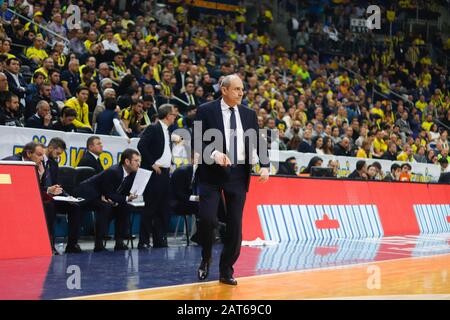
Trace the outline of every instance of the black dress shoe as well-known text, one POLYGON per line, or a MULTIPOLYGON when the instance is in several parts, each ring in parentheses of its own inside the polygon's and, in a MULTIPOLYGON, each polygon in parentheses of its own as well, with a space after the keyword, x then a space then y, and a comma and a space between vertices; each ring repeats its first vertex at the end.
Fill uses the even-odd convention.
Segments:
POLYGON ((155 244, 154 243, 153 248, 166 248, 169 246, 166 244, 155 244))
POLYGON ((96 252, 108 252, 108 250, 103 246, 95 246, 93 251, 96 252))
POLYGON ((220 277, 219 282, 225 284, 233 286, 236 286, 237 285, 237 281, 232 277, 220 277))
POLYGON ((153 241, 153 248, 167 248, 168 246, 167 238, 163 238, 157 241, 153 241))
POLYGON ((129 249, 128 246, 123 243, 118 243, 120 244, 116 244, 114 248, 114 251, 118 251, 127 250, 129 249))
POLYGON ((140 250, 149 249, 151 248, 149 244, 138 244, 137 248, 140 250))
POLYGON ((192 237, 191 235, 190 241, 194 242, 198 244, 199 244, 199 240, 198 233, 195 233, 192 237))
POLYGON ((200 280, 204 280, 208 277, 209 273, 209 269, 211 261, 202 259, 201 263, 198 269, 198 279, 200 280))
POLYGON ((73 245, 68 245, 65 250, 65 253, 77 253, 75 254, 81 253, 83 252, 79 245, 77 244, 73 245))

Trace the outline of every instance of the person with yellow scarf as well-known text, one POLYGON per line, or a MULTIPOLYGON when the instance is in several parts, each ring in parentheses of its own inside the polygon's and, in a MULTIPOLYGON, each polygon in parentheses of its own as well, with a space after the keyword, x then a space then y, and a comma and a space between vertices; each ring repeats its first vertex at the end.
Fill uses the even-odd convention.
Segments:
POLYGON ((119 52, 114 55, 114 60, 111 64, 112 69, 110 72, 111 76, 110 76, 113 81, 119 82, 121 78, 123 78, 127 72, 127 68, 124 62, 124 54, 121 52, 119 52))
POLYGON ((163 71, 163 75, 162 80, 160 83, 161 88, 160 91, 160 95, 165 98, 169 100, 172 96, 172 87, 170 82, 171 80, 172 75, 171 72, 167 71, 163 71))

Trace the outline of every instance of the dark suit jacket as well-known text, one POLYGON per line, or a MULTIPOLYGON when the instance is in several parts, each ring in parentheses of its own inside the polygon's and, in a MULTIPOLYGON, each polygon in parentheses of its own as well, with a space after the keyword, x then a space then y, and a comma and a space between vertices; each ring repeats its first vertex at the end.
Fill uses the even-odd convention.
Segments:
POLYGON ((45 129, 49 129, 52 127, 50 123, 48 127, 44 126, 44 120, 43 118, 39 118, 36 114, 34 114, 26 120, 25 126, 31 128, 45 129))
POLYGON ((15 94, 19 97, 19 99, 25 98, 27 84, 21 75, 18 76, 19 80, 20 86, 26 90, 23 91, 19 90, 19 88, 16 83, 11 73, 7 71, 6 70, 5 74, 7 78, 9 91, 15 94))
POLYGON ((171 177, 171 183, 173 199, 179 202, 188 202, 191 195, 193 194, 191 180, 192 182, 193 166, 191 165, 185 165, 187 166, 182 166, 176 169, 173 173, 171 177))
MULTIPOLYGON (((48 167, 45 169, 50 171, 50 179, 51 181, 50 186, 56 185, 58 180, 58 168, 59 168, 58 164, 55 160, 49 159, 48 158, 49 163, 48 167)), ((15 155, 4 158, 3 160, 8 161, 23 161, 22 156, 21 154, 15 154, 15 155)), ((48 187, 44 186, 46 173, 45 172, 42 178, 40 182, 39 180, 41 190, 43 193, 47 193, 47 188, 48 187)))
MULTIPOLYGON (((180 71, 176 71, 175 74, 176 80, 176 84, 174 88, 174 93, 178 95, 179 94, 182 87, 182 76, 180 71)), ((186 84, 186 80, 188 76, 187 72, 185 72, 184 75, 184 80, 185 86, 186 84)))
POLYGON ((171 177, 171 208, 175 214, 194 214, 198 213, 198 203, 189 200, 190 196, 194 194, 192 181, 193 169, 193 165, 189 165, 185 166, 182 166, 176 169, 173 173, 171 177))
MULTIPOLYGON (((184 114, 189 106, 191 105, 191 102, 189 100, 188 95, 187 93, 183 93, 178 96, 178 98, 181 100, 185 102, 185 103, 180 102, 182 101, 177 101, 177 105, 180 112, 180 113, 184 114)), ((193 94, 194 101, 194 105, 197 105, 197 101, 195 95, 193 94)))
POLYGON ((152 116, 156 114, 157 116, 158 110, 157 112, 158 107, 158 103, 156 97, 152 97, 154 98, 152 106, 147 110, 147 113, 150 119, 152 118, 152 116))
MULTIPOLYGON (((57 161, 49 158, 48 161, 48 165, 46 166, 46 170, 49 170, 50 174, 50 186, 56 185, 58 180, 58 171, 59 167, 57 161)), ((45 180, 44 178, 46 174, 46 171, 41 181, 41 184, 42 190, 46 192, 48 188, 44 187, 45 180)))
POLYGON ((441 173, 441 174, 439 178, 438 183, 445 183, 450 184, 450 172, 444 172, 446 173, 441 173))
POLYGON ((363 180, 363 177, 361 177, 357 170, 354 170, 348 177, 348 179, 363 180))
MULTIPOLYGON (((201 123, 202 129, 202 136, 194 136, 193 144, 197 152, 203 155, 205 150, 212 142, 203 141, 202 137, 207 129, 218 129, 222 134, 222 150, 215 149, 226 154, 226 144, 221 105, 221 100, 219 99, 200 106, 197 111, 197 122, 201 123)), ((216 164, 206 164, 202 159, 202 163, 198 166, 200 182, 205 182, 214 185, 219 185, 229 179, 229 168, 224 168, 216 164)), ((257 146, 252 146, 255 147, 265 144, 265 140, 260 136, 257 121, 256 111, 243 106, 238 106, 239 114, 244 132, 252 128, 257 134, 257 146)), ((252 166, 250 164, 250 155, 252 149, 250 145, 249 139, 246 138, 244 143, 245 149, 245 162, 247 177, 247 190, 249 185, 252 166)), ((257 153, 260 160, 261 167, 269 167, 267 147, 263 145, 263 148, 257 148, 257 153), (265 154, 259 153, 263 150, 265 154)), ((207 149, 210 155, 213 150, 209 150, 211 146, 207 149)))
POLYGON ((21 154, 15 154, 15 155, 3 158, 2 160, 9 161, 23 161, 22 156, 21 154))
POLYGON ((122 190, 118 190, 122 183, 124 174, 122 165, 116 164, 104 171, 84 181, 76 188, 75 193, 78 197, 81 197, 88 201, 99 200, 103 196, 121 205, 126 205, 126 196, 128 196, 134 180, 135 173, 131 173, 130 177, 123 186, 122 190))
POLYGON ((162 155, 164 151, 165 142, 163 129, 159 121, 158 122, 147 127, 143 133, 138 144, 138 149, 141 154, 142 158, 141 168, 149 170, 153 170, 152 166, 162 155))
POLYGON ((313 146, 308 144, 307 142, 303 141, 299 144, 299 145, 297 149, 298 152, 307 153, 316 153, 316 152, 313 146))
POLYGON ((84 154, 78 165, 79 167, 83 166, 88 167, 95 169, 96 174, 100 173, 104 171, 104 169, 102 166, 87 149, 84 153, 84 154))
POLYGON ((351 156, 351 152, 345 149, 339 144, 338 144, 336 145, 335 146, 333 152, 334 155, 339 156, 351 156))

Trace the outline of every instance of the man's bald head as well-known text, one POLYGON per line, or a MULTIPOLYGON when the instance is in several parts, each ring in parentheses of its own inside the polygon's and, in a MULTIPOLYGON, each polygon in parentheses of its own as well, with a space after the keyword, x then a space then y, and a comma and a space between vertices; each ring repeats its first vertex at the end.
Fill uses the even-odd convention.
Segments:
POLYGON ((227 105, 233 107, 241 103, 244 94, 244 90, 243 83, 241 79, 238 75, 234 74, 230 75, 224 77, 220 84, 223 99, 227 105))

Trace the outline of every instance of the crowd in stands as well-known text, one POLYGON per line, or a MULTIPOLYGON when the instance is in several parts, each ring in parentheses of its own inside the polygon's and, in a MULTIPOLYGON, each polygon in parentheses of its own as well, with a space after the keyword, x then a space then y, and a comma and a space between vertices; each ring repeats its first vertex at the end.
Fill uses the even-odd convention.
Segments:
MULTIPOLYGON (((370 46, 368 54, 360 51, 344 55, 321 55, 320 50, 323 43, 357 44, 347 20, 352 16, 364 16, 364 8, 349 1, 333 1, 323 11, 292 18, 296 21, 288 28, 294 50, 278 45, 270 27, 274 19, 270 9, 262 6, 255 24, 248 24, 245 7, 230 15, 204 15, 187 3, 169 4, 154 11, 154 1, 126 1, 123 8, 118 1, 16 0, 11 8, 17 15, 7 10, 8 1, 4 2, 0 12, 2 23, 0 30, 0 125, 112 135, 124 133, 129 137, 138 137, 148 125, 157 120, 157 106, 170 102, 177 107, 178 116, 172 128, 192 128, 197 106, 220 97, 219 84, 224 75, 236 73, 244 80, 245 96, 243 104, 257 112, 259 127, 276 131, 276 140, 269 142, 281 149, 324 155, 351 156, 368 159, 382 159, 435 164, 450 160, 448 131, 450 127, 450 101, 449 70, 435 62, 427 45, 431 41, 435 47, 450 52, 450 40, 439 34, 426 42, 423 35, 396 30, 391 37, 386 35, 383 43, 370 46), (74 23, 68 5, 79 8, 81 20, 74 23)), ((399 8, 383 7, 383 12, 408 8, 408 1, 399 1, 399 8)), ((365 35, 369 38, 374 36, 369 32, 365 35)))

